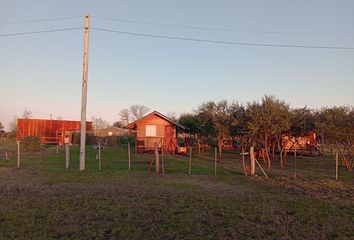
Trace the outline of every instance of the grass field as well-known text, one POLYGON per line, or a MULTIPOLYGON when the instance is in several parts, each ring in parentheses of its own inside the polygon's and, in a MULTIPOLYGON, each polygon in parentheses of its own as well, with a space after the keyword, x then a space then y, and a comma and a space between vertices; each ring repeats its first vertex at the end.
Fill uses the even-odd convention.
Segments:
POLYGON ((57 155, 55 146, 44 146, 40 153, 22 153, 21 169, 16 169, 16 142, 0 141, 0 239, 253 239, 354 239, 354 178, 341 167, 339 181, 334 180, 334 162, 331 157, 312 158, 308 157, 299 157, 297 163, 297 180, 293 179, 293 157, 289 156, 285 170, 279 168, 278 161, 274 161, 273 169, 269 172, 270 179, 266 180, 257 168, 258 177, 243 177, 239 154, 232 152, 225 153, 222 161, 218 163, 218 175, 214 177, 214 164, 211 151, 204 152, 203 156, 193 157, 192 177, 188 175, 188 156, 165 156, 165 175, 147 174, 148 165, 153 155, 146 154, 132 155, 132 171, 128 171, 126 146, 102 149, 103 161, 102 171, 98 171, 97 152, 88 146, 87 151, 87 170, 78 172, 78 146, 73 146, 71 170, 65 171, 65 153, 62 147, 57 155), (9 151, 10 160, 4 160, 4 151, 9 151))

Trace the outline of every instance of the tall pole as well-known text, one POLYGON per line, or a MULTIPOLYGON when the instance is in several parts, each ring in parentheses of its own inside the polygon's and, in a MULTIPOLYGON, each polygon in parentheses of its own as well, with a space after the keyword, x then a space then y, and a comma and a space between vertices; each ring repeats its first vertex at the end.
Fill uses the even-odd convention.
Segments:
POLYGON ((81 112, 81 124, 80 151, 80 171, 86 170, 85 169, 85 161, 86 129, 86 119, 87 97, 87 91, 88 69, 88 58, 89 38, 89 15, 85 16, 85 32, 84 45, 83 66, 83 70, 82 91, 81 112))
POLYGON ((254 176, 255 174, 255 161, 254 150, 254 146, 252 146, 250 147, 250 151, 251 167, 251 176, 254 176))

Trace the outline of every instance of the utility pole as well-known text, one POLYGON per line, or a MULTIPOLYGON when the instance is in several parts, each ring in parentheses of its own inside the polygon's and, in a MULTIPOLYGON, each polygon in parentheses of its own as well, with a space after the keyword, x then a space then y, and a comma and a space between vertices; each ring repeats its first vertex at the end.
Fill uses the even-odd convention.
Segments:
POLYGON ((81 130, 80 135, 81 133, 80 142, 80 168, 79 166, 80 171, 86 170, 85 169, 85 161, 86 129, 86 119, 87 97, 87 91, 88 69, 88 60, 89 38, 89 15, 85 16, 85 32, 84 45, 83 66, 83 70, 82 91, 81 112, 81 130))

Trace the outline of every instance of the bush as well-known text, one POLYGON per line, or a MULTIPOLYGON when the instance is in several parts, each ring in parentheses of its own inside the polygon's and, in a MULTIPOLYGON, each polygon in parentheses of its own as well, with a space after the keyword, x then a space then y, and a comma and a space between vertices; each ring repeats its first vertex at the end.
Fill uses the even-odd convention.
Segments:
POLYGON ((40 137, 36 136, 27 136, 29 137, 25 137, 22 142, 23 143, 23 147, 24 151, 34 152, 36 151, 40 151, 40 137))
POLYGON ((124 135, 122 136, 118 136, 118 142, 119 146, 125 145, 129 144, 127 143, 129 142, 131 146, 135 146, 135 138, 134 136, 124 135))

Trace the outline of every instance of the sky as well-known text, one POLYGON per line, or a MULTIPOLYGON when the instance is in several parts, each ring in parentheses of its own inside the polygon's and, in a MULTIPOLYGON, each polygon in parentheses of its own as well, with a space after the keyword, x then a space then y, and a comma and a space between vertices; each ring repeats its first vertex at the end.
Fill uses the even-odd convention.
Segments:
MULTIPOLYGON (((84 15, 90 14, 90 27, 120 31, 222 41, 273 44, 354 47, 354 1, 302 0, 255 0, 235 1, 181 0, 177 1, 161 0, 139 1, 49 0, 0 0, 0 119, 7 129, 14 115, 20 116, 25 108, 33 112, 33 118, 46 119, 60 117, 64 119, 80 120, 84 29, 70 31, 11 36, 1 36, 3 34, 80 27, 84 26, 84 15), (27 21, 37 19, 64 18, 51 21, 27 21), (157 25, 130 22, 155 22, 157 25), (115 21, 103 18, 116 18, 124 21, 115 21), (191 28, 177 26, 193 26, 191 28)), ((90 29, 87 118, 100 117, 112 123, 119 119, 120 110, 134 104, 141 104, 163 113, 174 112, 178 114, 192 111, 202 103, 211 100, 217 101, 223 99, 244 103, 260 99, 266 94, 282 99, 293 107, 307 106, 313 108, 337 105, 354 105, 354 50, 261 47, 186 41, 135 36, 90 29)))

